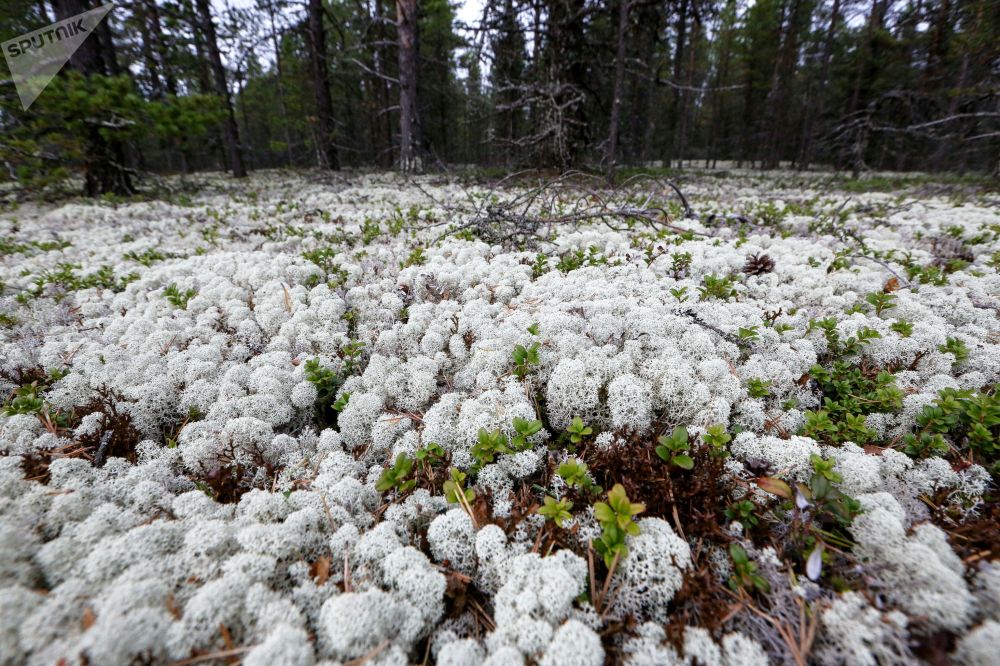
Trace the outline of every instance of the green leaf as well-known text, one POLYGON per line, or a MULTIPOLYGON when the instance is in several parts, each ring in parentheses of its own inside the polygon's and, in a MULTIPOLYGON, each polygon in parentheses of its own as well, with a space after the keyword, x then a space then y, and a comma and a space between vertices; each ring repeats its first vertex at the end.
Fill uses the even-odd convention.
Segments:
POLYGON ((594 503, 594 510, 595 516, 600 523, 613 523, 616 519, 616 514, 608 504, 602 502, 594 503))
POLYGON ((686 470, 691 470, 694 465, 694 460, 688 455, 681 454, 673 457, 671 461, 673 464, 686 470))

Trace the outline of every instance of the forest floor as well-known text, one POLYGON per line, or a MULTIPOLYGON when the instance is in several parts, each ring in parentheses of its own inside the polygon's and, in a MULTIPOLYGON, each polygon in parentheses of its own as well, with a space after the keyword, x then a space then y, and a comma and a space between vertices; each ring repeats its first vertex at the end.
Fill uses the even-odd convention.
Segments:
POLYGON ((7 203, 0 217, 0 664, 523 664, 557 665, 994 663, 1000 620, 1000 193, 972 179, 881 174, 860 182, 834 175, 732 171, 673 173, 675 183, 633 172, 613 190, 586 176, 508 178, 269 172, 239 182, 216 175, 164 180, 161 195, 130 200, 7 203))

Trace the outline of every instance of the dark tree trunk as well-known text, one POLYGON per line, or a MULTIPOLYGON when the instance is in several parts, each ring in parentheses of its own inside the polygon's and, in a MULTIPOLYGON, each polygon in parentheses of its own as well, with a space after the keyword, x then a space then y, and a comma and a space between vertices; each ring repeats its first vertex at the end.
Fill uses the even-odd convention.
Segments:
MULTIPOLYGON (((118 76, 124 73, 118 62, 114 46, 110 25, 110 15, 99 23, 95 31, 96 37, 100 43, 100 50, 102 58, 104 62, 104 71, 109 76, 118 76)), ((91 8, 95 8, 101 4, 100 2, 94 2, 91 8)))
POLYGON ((928 48, 927 61, 921 80, 920 89, 922 93, 941 77, 944 72, 944 65, 948 50, 949 34, 952 28, 951 15, 952 6, 950 0, 941 0, 930 35, 930 43, 928 48))
POLYGON ((156 58, 151 29, 152 21, 147 9, 147 0, 143 0, 134 3, 134 13, 140 35, 140 48, 144 65, 146 69, 152 99, 161 99, 165 93, 161 77, 159 64, 156 58))
MULTIPOLYGON (((673 81, 676 87, 674 87, 669 121, 671 130, 670 136, 676 138, 676 134, 679 123, 679 115, 684 93, 680 86, 682 76, 687 34, 687 28, 689 0, 681 0, 677 21, 677 36, 673 61, 673 81)), ((669 167, 676 151, 676 146, 671 139, 671 153, 663 163, 669 167)))
POLYGON ((275 52, 275 64, 276 80, 279 103, 282 115, 281 120, 285 144, 286 164, 290 168, 294 163, 292 152, 292 141, 288 125, 289 116, 284 89, 284 72, 278 35, 275 20, 275 13, 273 4, 268 4, 267 9, 270 22, 272 46, 275 52))
POLYGON ((391 168, 393 163, 393 132, 392 115, 388 110, 391 105, 391 94, 387 79, 390 56, 386 43, 389 39, 386 28, 387 20, 387 0, 375 0, 374 5, 376 24, 376 34, 378 45, 372 50, 373 68, 372 86, 375 91, 378 108, 372 113, 375 124, 375 135, 379 138, 374 143, 377 148, 377 161, 383 168, 391 168))
MULTIPOLYGON (((92 197, 108 194, 126 196, 135 193, 125 161, 125 151, 121 140, 113 134, 115 129, 103 126, 99 123, 89 119, 84 142, 84 194, 92 197)), ((69 63, 74 70, 87 77, 112 75, 116 64, 110 30, 106 30, 106 39, 86 39, 71 57, 69 63)), ((53 7, 57 20, 62 20, 95 8, 100 5, 86 0, 53 0, 53 7)), ((106 20, 101 23, 106 27, 106 20)))
MULTIPOLYGON (((201 21, 192 4, 192 0, 180 0, 186 17, 189 23, 191 38, 196 53, 194 78, 198 92, 207 95, 216 94, 210 65, 202 34, 201 21)), ((207 143, 205 154, 213 154, 219 169, 224 171, 229 168, 224 129, 219 123, 217 136, 207 143)))
POLYGON ((611 109, 608 145, 606 159, 607 178, 609 182, 613 182, 617 161, 621 107, 621 99, 624 93, 626 46, 625 42, 627 33, 630 5, 629 0, 619 0, 618 25, 613 96, 611 109))
POLYGON ((227 82, 225 69, 220 55, 214 21, 212 17, 209 0, 196 0, 201 29, 204 39, 204 44, 209 58, 215 91, 224 101, 226 109, 226 116, 223 122, 223 135, 230 168, 234 176, 238 178, 247 176, 239 132, 232 101, 227 82))
POLYGON ((417 170, 419 166, 420 124, 417 97, 418 53, 417 14, 417 0, 396 0, 399 61, 400 115, 400 169, 405 172, 417 170))
POLYGON ((778 168, 787 144, 788 134, 790 88, 794 79, 799 50, 799 34, 810 10, 806 3, 801 0, 792 0, 788 13, 775 70, 771 93, 769 108, 773 109, 773 120, 770 132, 766 162, 766 168, 778 168))
POLYGON ((150 37, 155 48, 166 93, 172 96, 177 96, 177 85, 172 66, 169 60, 167 48, 162 38, 163 32, 158 8, 155 0, 142 0, 145 7, 145 14, 149 19, 151 31, 150 37))
POLYGON ((799 168, 807 168, 813 160, 813 136, 815 120, 824 113, 828 94, 827 85, 829 80, 835 42, 836 32, 840 18, 840 12, 841 0, 834 0, 832 8, 829 26, 825 37, 823 51, 820 77, 818 83, 818 90, 810 98, 807 104, 803 126, 801 148, 799 154, 799 168))
POLYGON ((316 110, 316 132, 319 155, 322 167, 333 170, 339 169, 339 161, 335 142, 333 112, 330 94, 326 44, 326 32, 324 26, 324 11, 323 0, 308 0, 308 24, 311 70, 316 110))
MULTIPOLYGON (((677 127, 675 143, 675 150, 679 168, 683 166, 683 159, 686 152, 690 120, 690 109, 692 105, 691 96, 685 94, 680 97, 680 105, 677 111, 677 127)), ((696 50, 701 30, 701 19, 696 5, 692 14, 692 36, 689 41, 687 63, 681 83, 685 86, 685 92, 692 87, 694 82, 696 50)))

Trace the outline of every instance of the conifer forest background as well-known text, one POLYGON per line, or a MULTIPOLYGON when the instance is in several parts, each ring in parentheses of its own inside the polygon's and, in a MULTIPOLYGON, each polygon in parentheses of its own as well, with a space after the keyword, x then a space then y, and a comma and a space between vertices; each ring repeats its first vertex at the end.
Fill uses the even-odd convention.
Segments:
MULTIPOLYGON (((278 167, 369 167, 429 171, 456 167, 586 169, 609 173, 618 167, 729 163, 761 169, 830 167, 856 174, 866 170, 996 172, 1000 169, 1000 4, 995 0, 504 0, 463 8, 446 0, 243 0, 237 4, 207 0, 131 0, 118 3, 35 105, 23 112, 5 67, 0 88, 0 178, 37 187, 74 171, 85 174, 87 193, 129 194, 141 175, 225 169, 240 177, 249 170, 278 167)), ((5 40, 100 5, 96 0, 7 0, 0 11, 0 39, 5 40)))

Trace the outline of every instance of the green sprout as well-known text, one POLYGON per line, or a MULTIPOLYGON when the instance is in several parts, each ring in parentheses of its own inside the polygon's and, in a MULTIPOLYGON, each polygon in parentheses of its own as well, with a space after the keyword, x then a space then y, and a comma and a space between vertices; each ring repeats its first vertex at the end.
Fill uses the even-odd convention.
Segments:
POLYGON ((349 401, 351 394, 350 392, 344 392, 337 400, 332 403, 331 407, 337 412, 341 412, 347 405, 349 401))
POLYGON ((530 420, 518 417, 513 418, 513 426, 516 433, 511 442, 512 447, 514 451, 521 451, 531 447, 527 439, 538 433, 542 428, 543 423, 539 420, 530 420))
POLYGON ((516 345, 512 354, 515 366, 513 372, 519 379, 523 379, 531 372, 531 366, 537 366, 539 363, 539 355, 540 343, 536 342, 527 347, 527 348, 520 344, 516 345))
POLYGON ((566 430, 570 437, 570 441, 574 444, 580 444, 585 438, 593 433, 593 429, 585 424, 579 416, 575 416, 566 430))
POLYGON ((757 564, 749 560, 746 552, 739 544, 733 543, 729 546, 730 556, 733 562, 733 574, 729 580, 729 587, 735 591, 742 589, 748 591, 754 588, 763 593, 769 592, 770 588, 768 583, 758 572, 759 568, 757 564))
POLYGON ((666 462, 686 470, 692 469, 694 465, 694 460, 688 453, 690 448, 688 432, 684 426, 677 426, 669 436, 661 435, 657 440, 659 445, 655 449, 656 454, 666 462))
POLYGON ((189 289, 182 291, 178 288, 176 284, 172 283, 164 289, 163 295, 171 304, 180 309, 186 309, 189 301, 198 293, 193 289, 189 289))
POLYGON ((729 520, 740 522, 746 530, 758 525, 758 519, 755 513, 757 506, 752 502, 748 500, 743 500, 734 503, 724 510, 724 514, 729 520))
POLYGON ((589 474, 586 464, 575 458, 571 458, 558 466, 557 473, 571 488, 578 488, 592 494, 600 494, 604 490, 599 486, 594 484, 589 474))
POLYGON ((711 454, 716 457, 724 457, 728 455, 728 451, 725 446, 732 440, 732 436, 727 432, 725 426, 720 424, 716 424, 708 427, 702 435, 703 443, 708 446, 711 454))
POLYGON ((425 461, 433 465, 443 460, 445 456, 445 451, 440 445, 434 442, 429 442, 427 445, 418 450, 415 454, 415 458, 419 461, 423 462, 425 461))
POLYGON ((968 359, 969 355, 969 351, 967 345, 961 340, 957 338, 947 338, 946 343, 938 347, 939 351, 953 354, 955 360, 953 364, 957 365, 968 359))
POLYGON ((834 470, 836 464, 836 460, 825 459, 816 454, 810 454, 810 462, 816 474, 833 483, 838 483, 842 481, 842 476, 834 470))
POLYGON ((464 483, 468 475, 456 468, 451 468, 449 472, 449 479, 444 482, 443 489, 446 501, 453 504, 457 503, 466 506, 475 499, 475 492, 470 488, 465 488, 464 483))
POLYGON ((769 389, 772 384, 772 380, 763 380, 759 378, 752 378, 747 381, 748 393, 752 398, 765 398, 770 396, 770 391, 769 389))
POLYGON ((574 504, 567 500, 558 500, 549 496, 545 496, 543 505, 537 509, 537 513, 549 520, 552 520, 559 528, 563 527, 564 522, 572 518, 570 510, 574 504))
POLYGON ((896 307, 895 301, 896 297, 894 294, 882 292, 874 292, 866 295, 866 301, 874 307, 876 316, 881 316, 882 312, 896 307))
POLYGON ((482 428, 477 432, 477 442, 473 446, 471 450, 471 454, 476 461, 475 469, 479 469, 488 464, 494 462, 495 456, 504 453, 513 453, 509 446, 508 438, 498 430, 488 431, 482 428))
POLYGON ((627 556, 628 550, 625 542, 626 536, 637 536, 641 530, 632 517, 646 510, 644 503, 631 503, 622 484, 616 484, 608 494, 608 503, 600 502, 594 504, 594 513, 602 529, 602 535, 594 541, 594 548, 603 558, 606 566, 611 569, 618 560, 627 556))
POLYGON ((890 325, 890 329, 897 333, 904 338, 909 338, 913 331, 913 324, 910 322, 902 320, 898 320, 890 325))
POLYGON ((393 466, 385 469, 376 484, 376 491, 383 492, 395 488, 398 492, 403 493, 413 489, 416 485, 416 479, 409 478, 413 470, 414 464, 414 460, 405 454, 401 452, 397 457, 393 466))
POLYGON ((737 292, 734 286, 734 279, 730 276, 719 277, 714 274, 704 276, 702 284, 698 288, 700 300, 716 299, 725 300, 729 298, 737 296, 737 292))

